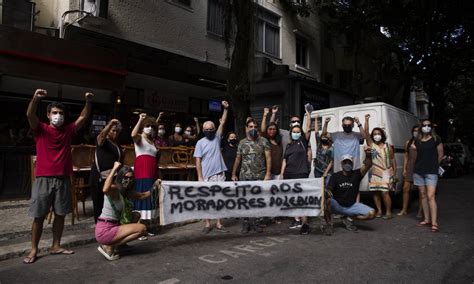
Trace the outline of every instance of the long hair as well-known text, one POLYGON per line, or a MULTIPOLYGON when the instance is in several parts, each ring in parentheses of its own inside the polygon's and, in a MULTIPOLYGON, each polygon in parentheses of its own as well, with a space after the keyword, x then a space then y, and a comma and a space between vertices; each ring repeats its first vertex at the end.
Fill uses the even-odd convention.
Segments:
POLYGON ((384 143, 385 143, 387 138, 386 135, 385 131, 382 128, 378 127, 374 127, 370 135, 371 138, 375 143, 374 138, 374 131, 376 131, 376 130, 380 132, 382 137, 381 141, 379 142, 384 143))
POLYGON ((265 133, 266 138, 270 139, 274 139, 277 143, 279 145, 281 145, 281 138, 280 131, 278 126, 275 122, 271 122, 267 125, 265 133), (272 126, 276 127, 276 133, 274 137, 270 138, 268 134, 268 128, 272 126))
POLYGON ((291 144, 295 142, 295 140, 293 140, 291 134, 293 129, 298 128, 300 129, 301 135, 304 135, 302 128, 300 125, 296 125, 292 127, 291 128, 289 132, 289 140, 288 144, 291 144))
MULTIPOLYGON (((119 189, 123 189, 122 186, 122 182, 124 178, 127 173, 131 173, 134 174, 133 170, 131 167, 124 165, 118 170, 116 178, 115 177, 115 182, 119 189)), ((128 190, 131 188, 127 188, 124 190, 128 190)))
MULTIPOLYGON (((408 152, 411 146, 415 141, 415 138, 413 137, 413 133, 415 129, 418 129, 418 133, 419 131, 419 125, 414 125, 411 130, 411 133, 412 135, 409 141, 408 140, 406 151, 408 152)), ((417 139, 419 136, 418 134, 417 139)))

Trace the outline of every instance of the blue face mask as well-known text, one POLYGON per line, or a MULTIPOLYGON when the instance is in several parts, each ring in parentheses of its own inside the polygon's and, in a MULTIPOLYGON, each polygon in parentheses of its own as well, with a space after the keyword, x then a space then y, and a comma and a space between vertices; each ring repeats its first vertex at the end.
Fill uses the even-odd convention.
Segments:
POLYGON ((258 136, 258 130, 255 128, 252 129, 248 131, 250 132, 248 132, 250 137, 255 138, 258 136))
POLYGON ((301 133, 291 133, 291 136, 293 140, 299 140, 301 136, 301 133))

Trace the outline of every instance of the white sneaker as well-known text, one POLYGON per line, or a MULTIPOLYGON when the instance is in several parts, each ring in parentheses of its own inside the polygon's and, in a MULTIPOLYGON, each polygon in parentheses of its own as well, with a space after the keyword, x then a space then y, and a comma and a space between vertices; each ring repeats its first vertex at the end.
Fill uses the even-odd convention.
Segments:
POLYGON ((148 237, 146 236, 142 236, 138 238, 138 240, 143 241, 148 240, 148 237))
POLYGON ((98 249, 98 250, 107 260, 112 261, 117 260, 121 257, 117 254, 113 253, 110 255, 103 249, 101 245, 99 245, 97 249, 98 249))

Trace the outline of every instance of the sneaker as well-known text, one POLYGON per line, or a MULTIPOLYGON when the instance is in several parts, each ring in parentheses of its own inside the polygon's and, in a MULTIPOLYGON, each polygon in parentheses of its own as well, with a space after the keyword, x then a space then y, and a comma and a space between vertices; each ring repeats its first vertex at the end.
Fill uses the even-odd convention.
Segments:
POLYGON ((305 235, 309 234, 311 230, 308 224, 303 224, 300 229, 300 234, 305 235))
POLYGON ((99 245, 97 249, 107 260, 112 261, 117 260, 121 257, 118 254, 112 253, 111 254, 107 253, 105 249, 101 246, 103 245, 99 245))
POLYGON ((342 219, 343 224, 344 224, 346 229, 350 231, 357 231, 357 228, 353 223, 352 219, 348 217, 346 217, 342 219))
POLYGON ((148 237, 146 236, 142 236, 138 238, 138 240, 143 241, 148 240, 148 237))
POLYGON ((150 232, 147 232, 147 236, 150 237, 156 236, 155 235, 155 234, 150 232))
POLYGON ((292 220, 294 221, 290 224, 289 229, 297 229, 302 227, 302 221, 300 220, 292 220))
POLYGON ((334 230, 332 225, 326 224, 322 224, 320 228, 321 228, 321 232, 328 236, 331 236, 333 234, 334 230))
POLYGON ((202 231, 204 234, 208 234, 212 229, 213 228, 205 226, 202 230, 202 231))
POLYGON ((217 232, 226 233, 230 231, 226 230, 224 226, 217 227, 216 225, 215 229, 217 232))
POLYGON ((248 222, 249 221, 244 221, 242 224, 241 233, 245 233, 244 234, 249 232, 250 230, 250 226, 248 222))

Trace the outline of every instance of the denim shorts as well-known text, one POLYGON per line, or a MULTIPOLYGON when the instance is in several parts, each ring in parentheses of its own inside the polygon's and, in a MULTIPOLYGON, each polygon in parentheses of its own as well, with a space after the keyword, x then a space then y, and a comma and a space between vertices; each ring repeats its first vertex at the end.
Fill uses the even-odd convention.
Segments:
POLYGON ((348 207, 344 207, 339 204, 335 199, 331 198, 331 209, 332 213, 347 216, 363 216, 368 215, 370 211, 374 211, 374 209, 362 203, 357 202, 352 205, 352 206, 348 207))
POLYGON ((422 175, 414 173, 413 175, 414 185, 419 186, 432 186, 436 187, 438 182, 438 175, 436 174, 426 174, 422 175))

